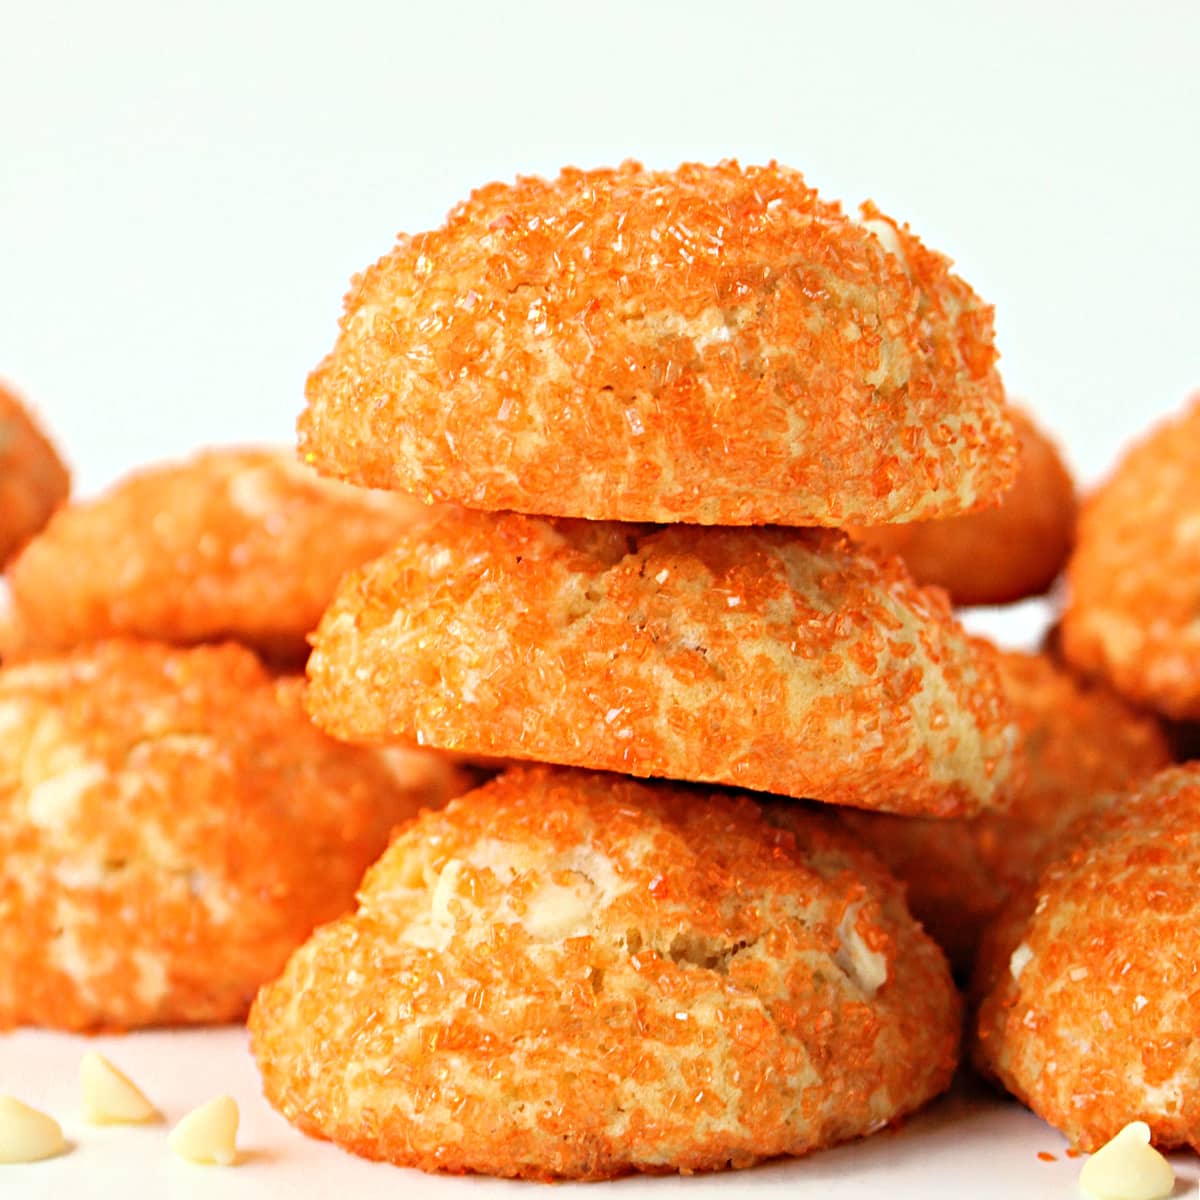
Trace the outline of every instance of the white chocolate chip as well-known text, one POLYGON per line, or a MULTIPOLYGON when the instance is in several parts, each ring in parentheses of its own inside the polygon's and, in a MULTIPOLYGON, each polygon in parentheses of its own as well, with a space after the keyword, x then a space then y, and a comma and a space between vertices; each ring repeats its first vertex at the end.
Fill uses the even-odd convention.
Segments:
POLYGON ((9 1096, 0 1096, 0 1163, 30 1163, 59 1155, 66 1150, 66 1143, 60 1126, 53 1118, 9 1096))
POLYGON ((159 1112, 136 1085, 120 1070, 100 1054, 90 1051, 83 1056, 80 1069, 84 1119, 90 1124, 138 1124, 160 1120, 159 1112))
POLYGON ((840 969, 853 979, 864 992, 873 995, 886 983, 888 976, 888 961, 885 955, 869 946, 857 929, 857 920, 861 905, 856 903, 848 907, 839 924, 837 933, 840 945, 833 958, 840 969))
POLYGON ((43 828, 54 829, 69 821, 78 810, 81 799, 87 791, 109 778, 110 772, 100 764, 91 762, 80 762, 40 782, 29 791, 26 802, 29 819, 32 823, 43 828))
POLYGON ((587 878, 576 873, 577 886, 563 886, 550 882, 545 883, 529 901, 523 923, 530 935, 540 940, 559 940, 579 930, 584 924, 595 905, 595 889, 587 878))
POLYGON ((1034 953, 1031 947, 1023 941, 1013 952, 1010 959, 1010 972, 1014 980, 1018 980, 1025 968, 1034 957, 1034 953))
POLYGON ((911 274, 911 268, 904 251, 900 237, 895 227, 887 219, 871 219, 858 222, 861 226, 872 234, 882 245, 886 251, 896 257, 906 273, 911 274))
POLYGON ((1093 1200, 1159 1200, 1170 1195, 1174 1188, 1175 1178, 1171 1164, 1150 1145, 1151 1132, 1146 1122, 1136 1121, 1127 1125, 1111 1140, 1095 1152, 1084 1165, 1079 1180, 1082 1191, 1093 1200))
POLYGON ((454 918, 449 909, 450 900, 458 896, 459 882, 466 869, 466 864, 460 859, 449 859, 443 868, 434 887, 430 903, 433 922, 454 926, 454 918))
POLYGON ((220 1096, 191 1111, 174 1128, 168 1138, 169 1148, 179 1157, 196 1164, 227 1166, 235 1165, 237 1158, 236 1140, 239 1118, 236 1102, 230 1096, 220 1096))

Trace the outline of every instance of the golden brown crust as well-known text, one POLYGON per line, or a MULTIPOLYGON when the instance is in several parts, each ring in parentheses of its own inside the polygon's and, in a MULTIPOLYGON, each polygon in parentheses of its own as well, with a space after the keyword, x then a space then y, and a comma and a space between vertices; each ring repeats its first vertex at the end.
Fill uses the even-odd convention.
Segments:
POLYGON ((868 204, 857 221, 817 197, 797 172, 776 166, 742 168, 732 162, 656 173, 629 161, 621 167, 487 185, 453 210, 442 229, 399 239, 393 251, 352 282, 336 348, 310 377, 299 434, 302 453, 321 471, 354 482, 490 510, 664 523, 825 525, 870 524, 958 513, 995 501, 1014 479, 1017 451, 994 365, 991 312, 949 268, 950 263, 868 204))
POLYGON ((431 1170, 540 1178, 601 1179, 624 1173, 710 1170, 813 1149, 873 1131, 946 1088, 954 1069, 960 1007, 943 959, 905 910, 896 881, 829 821, 793 805, 764 810, 747 798, 577 771, 520 767, 408 827, 366 876, 357 913, 319 930, 256 1000, 249 1026, 268 1099, 305 1132, 331 1139, 358 1154, 431 1170))
POLYGON ((18 549, 46 523, 57 506, 67 499, 70 487, 70 476, 53 446, 15 395, 0 383, 0 565, 5 564, 18 549))
POLYGON ((1010 809, 963 820, 913 819, 848 811, 843 817, 906 885, 909 906, 962 974, 969 971, 981 934, 1012 892, 1035 879, 1046 848, 1070 823, 1110 792, 1124 790, 1170 763, 1170 750, 1156 720, 1132 709, 1104 687, 1079 682, 1045 656, 1007 650, 999 655, 1000 677, 1021 728, 1021 748, 1028 774, 1015 791, 1010 809))
POLYGON ((312 727, 302 710, 302 681, 269 676, 251 652, 234 644, 183 650, 147 643, 113 641, 0 672, 0 1027, 25 1023, 84 1030, 235 1020, 243 1016, 259 984, 275 975, 313 926, 348 909, 363 869, 385 848, 392 825, 452 793, 458 774, 427 753, 391 758, 337 744, 312 727))
POLYGON ((1077 504, 1073 480, 1056 446, 1021 409, 1011 408, 1010 415, 1019 440, 1020 454, 1016 483, 997 506, 949 519, 854 529, 851 535, 888 553, 900 554, 917 582, 944 587, 956 605, 1006 604, 1044 593, 1056 579, 1068 557, 1073 543, 1077 504))
POLYGON ((14 627, 4 630, 7 661, 50 653, 111 636, 135 636, 182 644, 231 639, 244 642, 277 661, 300 664, 307 654, 306 636, 315 626, 343 572, 386 550, 427 508, 409 497, 354 489, 320 478, 282 450, 225 448, 205 451, 184 462, 154 466, 129 475, 99 499, 64 507, 12 565, 10 575, 14 627))
POLYGON ((944 815, 977 811, 1006 797, 1015 735, 988 647, 974 647, 954 621, 942 593, 917 589, 898 560, 879 559, 834 531, 634 526, 477 513, 447 508, 374 563, 347 577, 314 636, 309 709, 322 728, 347 740, 409 739, 465 754, 554 761, 633 774, 712 782, 832 802, 944 815))
POLYGON ((983 940, 975 984, 981 997, 974 1052, 978 1064, 1082 1149, 1094 1150, 1134 1119, 1148 1122, 1156 1145, 1200 1147, 1200 996, 1196 985, 1200 956, 1200 765, 1167 769, 1131 797, 1118 798, 1069 829, 1058 844, 1058 856, 1033 883, 1014 896, 983 940))
POLYGON ((1076 548, 1067 569, 1069 600, 1061 621, 1063 654, 1078 669, 1104 678, 1127 697, 1177 719, 1200 718, 1200 508, 1200 394, 1179 417, 1162 424, 1124 455, 1111 477, 1083 504, 1076 548))

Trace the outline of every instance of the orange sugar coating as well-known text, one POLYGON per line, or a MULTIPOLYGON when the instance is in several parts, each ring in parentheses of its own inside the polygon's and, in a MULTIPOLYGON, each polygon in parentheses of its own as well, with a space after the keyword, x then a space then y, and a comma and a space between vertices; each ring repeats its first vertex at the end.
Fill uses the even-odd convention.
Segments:
POLYGON ((1111 477, 1086 500, 1080 517, 1076 548, 1067 568, 1069 600, 1061 621, 1064 656, 1079 670, 1105 678, 1124 695, 1177 719, 1200 718, 1200 505, 1200 398, 1198 394, 1181 415, 1160 425, 1124 455, 1111 477))
POLYGON ((54 448, 13 393, 0 383, 0 565, 4 564, 26 540, 42 528, 57 506, 67 498, 70 486, 69 474, 54 448))
POLYGON ((304 662, 307 633, 315 626, 342 573, 384 551, 427 508, 410 497, 351 488, 319 477, 282 450, 221 448, 203 452, 184 462, 157 465, 128 476, 99 498, 63 508, 10 568, 14 628, 5 631, 5 658, 10 660, 53 652, 106 637, 128 635, 182 644, 229 639, 242 641, 280 662, 304 662))
POLYGON ((666 523, 824 525, 869 524, 953 515, 997 500, 1016 474, 1016 446, 994 362, 991 310, 907 229, 864 204, 860 221, 819 198, 798 172, 775 165, 743 168, 731 161, 652 172, 637 164, 483 186, 452 211, 442 229, 399 238, 393 250, 352 282, 336 347, 310 377, 299 429, 302 454, 324 474, 487 510, 666 523))
POLYGON ((1070 828, 1057 844, 1057 856, 1033 883, 1014 896, 985 937, 977 964, 976 985, 981 998, 973 1051, 978 1065, 1083 1150, 1095 1150, 1133 1119, 1147 1122, 1158 1147, 1200 1146, 1200 800, 1200 764, 1165 770, 1131 796, 1118 798, 1070 828))
POLYGON ((847 823, 907 886, 908 902, 914 914, 945 951, 957 970, 967 974, 983 931, 1013 891, 1034 880, 1047 848, 1076 817, 1094 807, 1106 794, 1128 788, 1171 762, 1167 740, 1155 719, 1134 710, 1101 685, 1081 683, 1043 655, 1008 650, 999 654, 1000 677, 1021 727, 1021 747, 1027 771, 1007 811, 986 813, 966 820, 911 819, 880 814, 845 813, 847 823))
POLYGON ((872 1132, 945 1089, 955 1068, 960 1006, 942 955, 907 913, 898 884, 829 820, 794 805, 759 806, 749 798, 580 771, 519 767, 407 827, 365 878, 357 912, 317 931, 255 1002, 249 1026, 267 1097, 298 1128, 368 1157, 431 1170, 539 1178, 602 1179, 625 1173, 712 1170, 807 1151, 872 1132))
POLYGON ((953 619, 943 593, 914 586, 900 560, 879 558, 834 531, 636 526, 479 513, 447 507, 375 562, 348 576, 314 636, 308 702, 315 721, 339 739, 373 742, 407 739, 472 756, 530 759, 733 786, 907 813, 962 815, 1002 802, 1010 785, 1014 729, 988 647, 973 645, 953 619))
POLYGON ((300 700, 301 680, 270 677, 250 651, 232 644, 183 650, 150 643, 109 641, 64 656, 0 670, 0 1028, 23 1023, 87 1031, 234 1020, 243 1017, 259 984, 274 976, 315 925, 348 909, 364 868, 383 850, 393 825, 451 794, 459 774, 428 753, 370 752, 336 744, 308 723, 300 700))
POLYGON ((1066 561, 1072 545, 1077 505, 1073 480, 1056 446, 1023 411, 1014 408, 1009 411, 1021 445, 1016 482, 997 507, 946 519, 852 530, 853 536, 890 553, 900 555, 917 581, 944 587, 957 605, 1004 604, 1044 593, 1055 580, 1066 561))

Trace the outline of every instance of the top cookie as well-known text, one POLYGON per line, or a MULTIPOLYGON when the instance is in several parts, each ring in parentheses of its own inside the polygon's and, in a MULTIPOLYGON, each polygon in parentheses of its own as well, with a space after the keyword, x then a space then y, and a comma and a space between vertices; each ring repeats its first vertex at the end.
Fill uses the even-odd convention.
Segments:
POLYGON ((953 515, 997 500, 1015 475, 1016 447, 994 363, 991 312, 939 256, 869 204, 853 220, 785 168, 687 165, 669 173, 630 164, 486 186, 453 210, 442 229, 399 239, 393 251, 353 281, 335 350, 310 377, 299 427, 301 451, 321 471, 359 484, 403 490, 480 509, 665 523, 826 525, 879 524, 953 515))

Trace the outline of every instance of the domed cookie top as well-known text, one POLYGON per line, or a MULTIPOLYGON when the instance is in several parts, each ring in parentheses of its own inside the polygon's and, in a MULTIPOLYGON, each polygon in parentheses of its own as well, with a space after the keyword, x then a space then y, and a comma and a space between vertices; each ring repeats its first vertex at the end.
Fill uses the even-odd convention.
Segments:
POLYGON ((58 505, 67 498, 70 484, 69 474, 54 448, 16 397, 0 383, 0 565, 4 564, 15 551, 44 525, 58 505))
POLYGON ((110 641, 0 671, 0 1027, 28 1023, 71 1029, 121 1029, 150 1025, 240 1020, 259 985, 274 975, 316 924, 349 909, 363 870, 385 848, 392 826, 459 790, 460 773, 430 752, 377 752, 340 745, 313 727, 302 710, 300 680, 272 678, 249 650, 233 644, 180 649, 149 643, 110 641))
POLYGON ((1061 626, 1063 655, 1078 669, 1101 676, 1129 698, 1178 719, 1200 719, 1200 395, 1196 395, 1182 414, 1158 426, 1124 456, 1108 480, 1086 501, 1080 517, 1077 544, 1067 569, 1068 599, 1061 626))
POLYGON ((992 647, 972 642, 953 619, 942 592, 916 587, 898 559, 884 559, 833 531, 640 526, 481 513, 446 507, 374 562, 346 577, 314 636, 308 703, 316 721, 337 737, 375 742, 401 738, 473 755, 533 759, 653 776, 712 782, 838 803, 944 816, 974 812, 1003 803, 1013 782, 1016 730, 995 671, 992 647))
POLYGON ((408 496, 352 488, 320 477, 284 451, 262 448, 208 449, 185 461, 155 465, 130 474, 98 498, 64 507, 10 567, 11 621, 1 640, 6 660, 50 653, 107 637, 129 635, 182 644, 231 638, 285 663, 304 662, 307 634, 315 627, 343 572, 386 550, 427 507, 408 496))
POLYGON ((1065 832, 1040 877, 1013 897, 984 939, 977 966, 976 988, 981 996, 974 1053, 979 1065, 1082 1149, 1095 1150, 1133 1119, 1148 1122, 1157 1146, 1200 1146, 1200 921, 1200 763, 1165 770, 1132 795, 1119 797, 1065 832))
POLYGON ((620 167, 488 185, 454 209, 441 230, 400 238, 393 251, 353 281, 337 345, 310 378, 300 428, 301 451, 325 474, 483 509, 664 523, 825 525, 872 524, 951 515, 996 500, 1014 477, 1017 450, 994 365, 991 313, 938 255, 868 204, 859 222, 818 197, 797 172, 777 166, 685 165, 674 171, 650 171, 631 161, 620 167))
POLYGON ((407 827, 365 878, 358 912, 318 930, 255 1002, 249 1026, 267 1097, 297 1126, 364 1155, 431 1170, 531 1177, 606 1178, 626 1171, 707 1171, 810 1150, 874 1131, 943 1090, 954 1070, 959 1005, 943 957, 904 908, 901 888, 868 853, 826 819, 791 804, 764 809, 746 797, 540 766, 516 769, 407 827))

